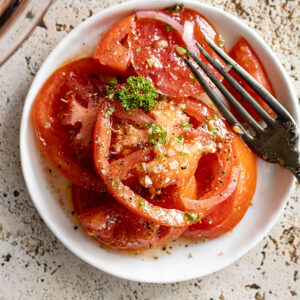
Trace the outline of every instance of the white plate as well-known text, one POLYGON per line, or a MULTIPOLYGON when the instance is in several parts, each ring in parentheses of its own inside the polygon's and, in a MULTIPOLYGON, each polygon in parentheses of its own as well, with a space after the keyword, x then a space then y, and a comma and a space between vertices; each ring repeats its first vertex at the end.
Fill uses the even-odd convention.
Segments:
MULTIPOLYGON (((129 255, 103 249, 80 229, 75 231, 73 227, 78 224, 75 219, 70 217, 57 200, 66 198, 64 189, 53 183, 45 171, 45 158, 41 155, 35 136, 31 114, 32 106, 39 90, 53 71, 65 61, 75 57, 85 56, 93 53, 101 35, 113 24, 138 9, 149 9, 167 7, 177 2, 171 1, 132 1, 101 11, 81 24, 62 40, 45 61, 35 78, 26 99, 22 119, 20 137, 21 158, 23 171, 26 183, 34 204, 47 225, 63 244, 79 257, 93 266, 113 275, 126 279, 144 282, 157 282, 161 283, 181 281, 203 276, 219 270, 229 265, 250 250, 271 228, 283 210, 284 205, 290 194, 294 182, 293 177, 289 172, 276 165, 269 164, 261 160, 258 161, 258 177, 257 188, 252 205, 243 219, 232 232, 220 238, 204 243, 192 244, 185 248, 185 242, 179 242, 179 246, 174 244, 168 248, 171 254, 156 252, 147 253, 136 255, 129 255), (54 194, 52 184, 59 192, 54 194), (154 254, 159 259, 153 259, 154 254)), ((277 96, 298 122, 297 109, 297 100, 287 76, 279 61, 269 48, 257 34, 240 21, 218 9, 195 1, 182 1, 186 6, 197 10, 205 16, 225 38, 228 50, 241 35, 248 40, 262 61, 274 87, 277 96)))

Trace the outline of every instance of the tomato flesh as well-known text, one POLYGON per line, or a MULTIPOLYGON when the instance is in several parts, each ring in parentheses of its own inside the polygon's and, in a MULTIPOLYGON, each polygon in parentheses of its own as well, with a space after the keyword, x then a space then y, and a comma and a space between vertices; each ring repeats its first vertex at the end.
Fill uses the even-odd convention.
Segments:
MULTIPOLYGON (((261 62, 249 44, 244 38, 240 38, 236 44, 233 47, 229 53, 230 56, 242 67, 260 84, 266 89, 274 96, 274 91, 266 73, 263 66, 261 62)), ((234 71, 229 71, 230 75, 234 77, 246 90, 250 94, 270 115, 274 116, 275 114, 269 106, 250 88, 248 84, 243 81, 234 71)), ((241 99, 241 97, 237 92, 227 81, 224 81, 224 84, 227 88, 244 107, 252 116, 259 120, 260 118, 254 109, 245 100, 241 99)))
POLYGON ((94 55, 95 58, 98 59, 101 64, 110 68, 115 71, 126 73, 128 69, 131 56, 130 50, 126 46, 121 43, 131 31, 132 32, 134 28, 134 21, 135 15, 132 15, 123 19, 119 22, 112 26, 104 35, 101 39, 98 45, 94 55))
POLYGON ((93 164, 91 139, 99 103, 103 102, 103 95, 100 89, 105 86, 103 80, 110 75, 94 58, 87 58, 74 61, 56 70, 43 86, 36 99, 33 110, 33 117, 36 134, 40 147, 55 167, 70 181, 83 187, 95 189, 101 191, 103 184, 96 172, 95 174, 93 164), (103 75, 104 71, 107 75, 103 75))
MULTIPOLYGON (((215 238, 233 229, 240 221, 243 217, 251 203, 255 191, 257 174, 256 169, 256 163, 255 156, 241 140, 236 136, 233 141, 233 145, 234 155, 236 156, 237 164, 240 170, 236 189, 228 199, 220 204, 209 214, 204 218, 203 218, 201 223, 193 224, 184 232, 183 236, 190 239, 197 240, 201 240, 204 238, 215 238)), ((210 161, 208 161, 202 166, 204 167, 210 161)))
POLYGON ((112 248, 126 250, 135 250, 149 248, 165 244, 175 239, 182 234, 185 228, 176 228, 157 225, 150 221, 133 213, 117 202, 110 194, 104 193, 100 194, 96 192, 92 192, 74 185, 72 185, 72 198, 76 212, 80 221, 87 233, 93 237, 102 244, 112 248))
MULTIPOLYGON (((178 97, 194 95, 203 92, 202 88, 194 78, 183 60, 183 56, 178 53, 177 47, 180 46, 185 48, 187 47, 178 32, 160 21, 152 19, 138 19, 136 23, 134 34, 128 34, 128 40, 129 46, 132 52, 132 64, 137 74, 150 78, 159 92, 170 97, 178 97)), ((203 16, 193 10, 185 9, 177 17, 179 22, 183 25, 185 21, 191 21, 194 25, 194 38, 210 53, 222 64, 220 60, 204 40, 204 35, 213 40, 218 40, 219 36, 215 30, 203 16)), ((197 57, 200 57, 216 76, 221 79, 219 74, 203 57, 199 50, 195 49, 197 57)), ((200 73, 207 79, 211 86, 214 86, 204 73, 199 69, 200 73)))
MULTIPOLYGON (((164 193, 164 189, 177 183, 179 188, 173 189, 169 196, 174 200, 170 208, 169 201, 167 201, 167 207, 161 206, 160 201, 151 201, 124 184, 115 170, 114 164, 109 162, 110 150, 110 146, 112 139, 112 123, 111 116, 107 116, 106 112, 112 104, 108 101, 105 101, 99 111, 95 127, 94 138, 94 159, 97 170, 107 189, 114 197, 120 203, 133 212, 154 222, 161 225, 178 227, 190 225, 192 221, 186 217, 186 212, 204 215, 209 207, 211 207, 223 201, 233 192, 235 185, 229 190, 230 184, 229 180, 234 178, 232 169, 234 165, 234 159, 230 159, 230 148, 220 151, 218 155, 222 156, 221 171, 226 170, 225 175, 219 173, 213 184, 213 191, 205 194, 205 200, 199 199, 183 199, 181 195, 184 194, 185 186, 194 173, 203 151, 211 151, 204 149, 209 149, 213 146, 212 135, 208 130, 205 123, 195 129, 182 134, 182 139, 186 139, 185 147, 192 147, 196 153, 186 155, 178 153, 178 157, 174 160, 177 156, 166 157, 159 151, 156 157, 151 162, 146 164, 147 176, 151 176, 153 186, 164 193), (177 171, 171 165, 172 163, 185 165, 177 171), (159 171, 156 167, 161 165, 168 173, 159 171), (191 205, 187 210, 186 203, 191 201, 191 205), (207 204, 201 207, 202 202, 207 204), (154 185, 157 178, 157 186, 154 185), (181 210, 183 204, 185 209, 181 210), (187 169, 191 174, 186 173, 187 169), (219 180, 220 176, 224 181, 219 180)), ((161 122, 165 123, 165 128, 171 124, 178 127, 176 119, 180 114, 173 104, 161 104, 161 108, 158 108, 161 122), (163 107, 169 108, 164 111, 163 107)), ((231 136, 228 132, 223 122, 221 120, 215 121, 217 127, 224 136, 224 145, 231 143, 231 136)), ((148 156, 149 147, 145 146, 141 151, 141 156, 148 156)), ((212 118, 212 110, 207 108, 202 111, 209 113, 212 118)), ((169 133, 170 143, 172 145, 172 136, 171 132, 169 133)), ((149 112, 155 117, 158 114, 154 111, 149 112)), ((127 168, 127 162, 125 167, 126 156, 124 159, 124 167, 127 168)), ((203 120, 203 116, 197 119, 203 120)), ((197 106, 204 106, 202 103, 197 106)), ((176 127, 176 130, 183 130, 176 127)), ((144 177, 145 172, 141 171, 144 177)), ((174 147, 178 147, 173 142, 174 147)))

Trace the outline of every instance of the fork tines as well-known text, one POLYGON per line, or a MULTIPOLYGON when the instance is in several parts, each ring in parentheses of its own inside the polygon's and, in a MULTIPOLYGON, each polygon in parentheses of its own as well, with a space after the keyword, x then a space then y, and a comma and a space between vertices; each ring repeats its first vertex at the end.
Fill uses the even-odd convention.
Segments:
MULTIPOLYGON (((228 82, 252 107, 267 125, 271 126, 275 121, 275 119, 267 113, 247 91, 227 72, 232 69, 262 98, 282 120, 290 117, 289 114, 281 104, 264 88, 251 77, 247 72, 210 40, 206 39, 208 44, 227 65, 223 67, 211 57, 199 43, 195 43, 200 51, 209 62, 228 82)), ((229 109, 213 90, 191 61, 186 58, 183 59, 200 84, 231 126, 235 132, 243 136, 244 139, 250 141, 252 137, 235 117, 229 109)), ((245 121, 247 121, 258 136, 264 129, 246 110, 240 103, 226 88, 221 82, 197 56, 193 53, 189 51, 191 57, 220 91, 223 95, 232 105, 245 121)))

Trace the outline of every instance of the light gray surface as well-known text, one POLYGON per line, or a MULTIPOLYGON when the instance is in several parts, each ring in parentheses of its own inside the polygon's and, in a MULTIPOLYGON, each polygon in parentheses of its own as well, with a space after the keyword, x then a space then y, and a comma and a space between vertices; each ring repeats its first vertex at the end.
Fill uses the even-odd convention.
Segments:
MULTIPOLYGON (((118 279, 103 273, 84 263, 67 250, 53 235, 43 222, 34 207, 27 192, 20 168, 18 139, 20 119, 24 100, 34 76, 42 63, 53 48, 71 29, 92 14, 106 7, 124 1, 110 0, 91 0, 79 1, 57 0, 44 18, 45 28, 39 26, 23 46, 0 70, 0 239, 0 299, 215 299, 300 299, 300 189, 298 184, 286 207, 284 213, 270 232, 255 248, 235 263, 221 271, 201 279, 175 284, 141 284, 118 279)), ((299 34, 300 14, 298 1, 221 0, 207 0, 202 2, 211 3, 238 17, 255 29, 274 50, 290 76, 293 84, 297 90, 297 96, 300 96, 299 76, 300 72, 299 58, 299 34)))

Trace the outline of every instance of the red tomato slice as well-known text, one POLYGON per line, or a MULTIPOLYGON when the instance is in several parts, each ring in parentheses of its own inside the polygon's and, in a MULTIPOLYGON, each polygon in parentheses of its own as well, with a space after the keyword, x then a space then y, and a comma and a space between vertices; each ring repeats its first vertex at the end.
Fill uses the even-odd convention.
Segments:
MULTIPOLYGON (((233 160, 226 158, 225 166, 221 165, 226 169, 226 175, 221 174, 217 174, 216 178, 213 184, 214 191, 206 194, 212 197, 207 197, 205 201, 206 205, 197 210, 194 204, 190 205, 189 210, 185 209, 184 211, 180 210, 176 206, 176 201, 173 202, 173 206, 171 208, 168 201, 166 208, 164 205, 155 204, 155 201, 151 201, 133 190, 128 186, 124 185, 120 179, 116 174, 114 163, 109 162, 111 138, 112 138, 112 126, 110 117, 105 113, 111 105, 109 101, 105 101, 99 111, 95 127, 94 146, 94 158, 96 167, 99 174, 103 180, 108 190, 114 197, 118 201, 131 211, 141 216, 154 221, 155 223, 167 226, 185 226, 190 224, 191 218, 187 217, 186 212, 191 212, 194 214, 205 213, 208 207, 217 204, 225 199, 218 199, 220 193, 224 193, 223 197, 227 197, 234 191, 230 188, 232 176, 233 160), (220 182, 219 178, 224 179, 224 185, 220 182), (220 192, 216 192, 219 186, 220 192), (226 184, 229 184, 229 191, 226 184), (209 202, 209 206, 206 202, 209 202)), ((189 135, 195 131, 197 140, 201 140, 202 148, 209 147, 215 143, 209 142, 212 138, 212 134, 205 127, 205 123, 203 129, 201 125, 197 130, 187 131, 184 135, 184 139, 191 142, 194 137, 190 138, 189 135)), ((231 141, 231 136, 229 135, 225 125, 221 120, 215 121, 220 123, 216 126, 222 131, 225 131, 224 142, 230 145, 231 141)), ((149 148, 145 147, 142 149, 145 161, 148 156, 149 148)), ((185 204, 190 200, 192 202, 202 202, 197 200, 187 199, 183 199, 182 203, 185 204)), ((178 191, 176 189, 171 197, 175 196, 179 199, 180 195, 177 195, 178 191)), ((194 164, 199 161, 194 161, 193 156, 189 156, 190 161, 194 164)), ((169 178, 167 182, 172 182, 173 178, 169 178)), ((152 171, 147 169, 150 175, 152 171)), ((185 172, 185 168, 179 171, 185 172)), ((183 192, 185 187, 181 186, 183 192)), ((212 109, 210 113, 212 118, 212 109)), ((209 111, 208 107, 205 111, 209 111)), ((197 166, 193 169, 196 170, 197 166)), ((127 168, 127 162, 125 167, 127 168)))
POLYGON ((168 226, 186 226, 191 223, 184 217, 184 212, 174 209, 165 209, 159 206, 155 206, 137 194, 135 192, 112 175, 108 159, 109 155, 109 149, 111 141, 111 124, 109 118, 105 113, 110 106, 109 102, 105 102, 100 109, 95 126, 94 139, 94 159, 97 170, 106 185, 109 192, 113 195, 116 200, 125 206, 129 210, 158 224, 168 226))
POLYGON ((134 21, 135 15, 132 15, 123 19, 108 30, 101 39, 97 47, 95 52, 94 57, 99 60, 101 64, 121 73, 125 73, 128 69, 129 64, 131 56, 130 51, 126 46, 121 43, 126 40, 126 36, 134 30, 134 21))
POLYGON ((104 193, 100 194, 96 192, 92 192, 72 184, 72 198, 76 212, 80 221, 87 233, 93 237, 102 244, 111 248, 133 250, 149 248, 165 244, 179 237, 186 228, 176 228, 157 225, 150 221, 133 213, 114 200, 111 195, 104 193))
MULTIPOLYGON (((240 221, 246 212, 250 204, 255 191, 257 174, 256 169, 256 160, 254 155, 242 141, 236 136, 233 141, 233 150, 240 170, 236 189, 228 199, 217 206, 215 210, 206 217, 202 219, 202 223, 193 224, 188 228, 184 234, 184 237, 196 240, 200 240, 203 238, 215 238, 233 229, 240 221)), ((207 165, 211 161, 211 157, 203 166, 207 165)))
POLYGON ((54 72, 44 85, 38 95, 34 105, 33 112, 34 125, 38 141, 42 150, 55 167, 69 180, 74 183, 83 187, 95 189, 100 191, 103 186, 102 181, 94 170, 92 156, 92 151, 91 138, 98 109, 99 102, 102 102, 103 96, 101 89, 105 86, 102 80, 109 80, 104 78, 109 76, 108 72, 94 59, 88 58, 74 61, 68 64, 63 66, 54 72), (107 75, 103 76, 104 70, 107 75))
MULTIPOLYGON (((182 55, 178 54, 177 46, 187 47, 183 41, 181 35, 174 29, 167 24, 157 20, 151 19, 138 19, 136 23, 134 34, 128 34, 128 41, 132 53, 132 64, 136 72, 142 76, 151 78, 154 85, 160 93, 172 97, 176 97, 193 95, 201 93, 203 90, 194 78, 184 62, 182 55)), ((194 37, 199 43, 204 44, 204 48, 208 51, 213 52, 204 40, 204 35, 209 38, 214 40, 218 39, 218 35, 214 29, 203 16, 196 12, 189 9, 184 9, 182 13, 173 17, 183 25, 185 21, 191 21, 194 25, 194 37)), ((217 71, 205 60, 204 61, 217 77, 221 78, 217 71)), ((202 71, 203 70, 199 70, 212 86, 213 85, 202 71)), ((203 57, 196 48, 196 55, 203 57)))
MULTIPOLYGON (((231 147, 224 144, 219 153, 215 154, 217 158, 217 163, 214 172, 214 178, 211 183, 209 190, 200 197, 197 197, 197 199, 191 199, 186 197, 182 198, 183 206, 188 210, 192 210, 198 211, 202 209, 207 209, 220 203, 224 201, 233 193, 236 188, 237 184, 237 180, 239 173, 239 168, 234 167, 235 163, 235 159, 231 150, 231 147)), ((199 181, 196 176, 197 182, 199 181)), ((213 166, 209 166, 210 169, 213 166)))
POLYGON ((176 103, 184 106, 184 112, 195 119, 194 122, 194 126, 203 126, 208 123, 212 122, 215 131, 219 127, 219 130, 224 137, 216 137, 219 139, 217 152, 213 154, 207 154, 202 157, 199 162, 198 168, 196 172, 196 178, 198 185, 198 194, 196 199, 194 198, 182 197, 181 199, 183 207, 188 210, 193 210, 197 211, 210 208, 224 201, 232 194, 236 187, 239 170, 236 167, 236 163, 235 158, 232 152, 232 140, 233 136, 228 132, 224 121, 213 112, 213 110, 200 102, 192 99, 175 99, 176 103), (202 164, 207 161, 211 162, 208 164, 202 164), (206 182, 208 178, 209 187, 206 182))
MULTIPOLYGON (((244 38, 240 38, 236 44, 233 47, 229 53, 230 56, 242 67, 260 84, 270 92, 274 97, 274 91, 266 73, 262 64, 258 57, 253 50, 249 44, 244 38)), ((267 112, 273 116, 275 115, 271 108, 240 78, 233 70, 229 72, 248 92, 267 112)), ((224 83, 227 88, 240 102, 245 108, 249 112, 257 119, 261 119, 259 116, 247 102, 242 100, 240 95, 225 81, 224 83)))

